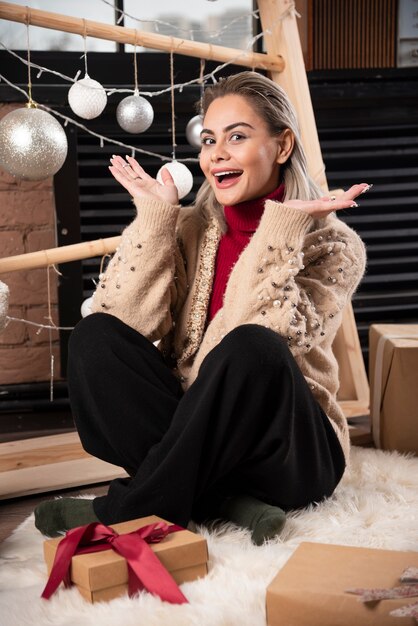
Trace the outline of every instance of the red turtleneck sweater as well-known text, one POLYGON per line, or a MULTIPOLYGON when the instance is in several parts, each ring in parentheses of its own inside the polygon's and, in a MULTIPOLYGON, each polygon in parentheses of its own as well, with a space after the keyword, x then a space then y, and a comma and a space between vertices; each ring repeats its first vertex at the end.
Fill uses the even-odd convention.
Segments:
POLYGON ((224 206, 224 213, 227 226, 227 231, 221 238, 216 257, 214 279, 208 314, 209 323, 223 304, 223 298, 228 280, 231 272, 242 251, 247 245, 258 226, 264 211, 265 201, 269 199, 281 202, 284 195, 284 185, 280 185, 276 190, 264 197, 240 203, 235 206, 224 206))

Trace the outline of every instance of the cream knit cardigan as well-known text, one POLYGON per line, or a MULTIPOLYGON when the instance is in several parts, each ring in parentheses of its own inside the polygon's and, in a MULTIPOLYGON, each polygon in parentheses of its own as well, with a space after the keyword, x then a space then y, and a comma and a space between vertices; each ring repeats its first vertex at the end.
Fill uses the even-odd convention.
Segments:
POLYGON ((239 325, 253 323, 268 327, 287 338, 289 346, 314 395, 329 418, 339 438, 347 460, 349 456, 349 439, 347 422, 336 399, 339 384, 338 365, 331 348, 336 333, 341 323, 343 310, 357 286, 365 269, 365 248, 358 235, 333 214, 318 222, 306 213, 268 199, 259 227, 237 261, 229 277, 222 307, 206 328, 206 319, 214 272, 216 252, 221 235, 220 225, 214 217, 208 221, 191 208, 182 208, 159 201, 136 199, 137 217, 123 232, 121 243, 100 280, 93 298, 92 311, 112 314, 154 342, 161 339, 160 348, 187 389, 196 377, 201 363, 210 350, 217 345, 226 334, 239 325))

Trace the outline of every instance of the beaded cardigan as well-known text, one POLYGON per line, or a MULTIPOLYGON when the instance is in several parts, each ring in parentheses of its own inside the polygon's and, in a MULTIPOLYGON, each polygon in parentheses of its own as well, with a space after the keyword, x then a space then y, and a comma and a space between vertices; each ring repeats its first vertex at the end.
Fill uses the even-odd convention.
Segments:
POLYGON ((349 456, 349 439, 347 422, 336 398, 339 385, 338 366, 331 344, 342 321, 342 313, 364 273, 366 258, 364 245, 357 234, 333 214, 324 219, 315 220, 305 212, 268 199, 259 226, 233 268, 227 284, 222 307, 207 326, 206 320, 214 273, 216 252, 223 231, 216 217, 206 219, 193 208, 173 206, 162 201, 138 199, 133 200, 138 210, 137 217, 123 232, 120 245, 101 277, 92 301, 92 311, 114 315, 152 341, 161 340, 159 346, 168 364, 187 389, 196 377, 201 363, 210 350, 218 344, 225 335, 239 325, 253 323, 270 328, 284 337, 313 393, 334 427, 347 460, 349 456))

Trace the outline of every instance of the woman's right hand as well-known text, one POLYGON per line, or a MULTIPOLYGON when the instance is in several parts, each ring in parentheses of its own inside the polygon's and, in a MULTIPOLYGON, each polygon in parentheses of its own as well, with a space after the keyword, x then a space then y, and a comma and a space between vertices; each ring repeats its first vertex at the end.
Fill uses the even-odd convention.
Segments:
POLYGON ((111 159, 111 166, 108 168, 116 180, 135 198, 144 198, 163 201, 173 205, 178 204, 178 192, 170 172, 164 167, 161 172, 162 183, 160 183, 145 172, 145 171, 134 158, 126 155, 126 161, 120 156, 113 155, 111 159))

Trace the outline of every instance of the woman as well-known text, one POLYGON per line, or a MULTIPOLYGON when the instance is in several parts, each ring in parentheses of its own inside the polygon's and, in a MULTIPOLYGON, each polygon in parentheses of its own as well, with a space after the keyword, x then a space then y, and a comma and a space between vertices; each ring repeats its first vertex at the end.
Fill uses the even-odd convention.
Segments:
POLYGON ((331 495, 342 476, 350 452, 347 422, 336 400, 339 369, 330 347, 342 319, 342 312, 361 279, 365 265, 365 249, 358 236, 333 213, 356 205, 354 199, 370 185, 357 184, 337 198, 324 197, 309 176, 293 109, 281 87, 255 72, 245 72, 226 78, 205 91, 203 103, 204 118, 200 164, 206 178, 193 207, 179 208, 176 188, 169 173, 164 169, 162 185, 148 175, 133 158, 112 157, 110 172, 132 196, 139 214, 125 230, 119 248, 99 282, 93 301, 94 314, 81 321, 71 336, 68 378, 70 395, 77 427, 85 449, 93 455, 125 468, 131 478, 112 480, 108 494, 92 501, 64 499, 44 503, 36 510, 36 525, 46 535, 95 520, 110 524, 154 513, 179 524, 218 518, 228 519, 249 528, 256 544, 277 535, 284 522, 284 511, 308 505, 331 495))

